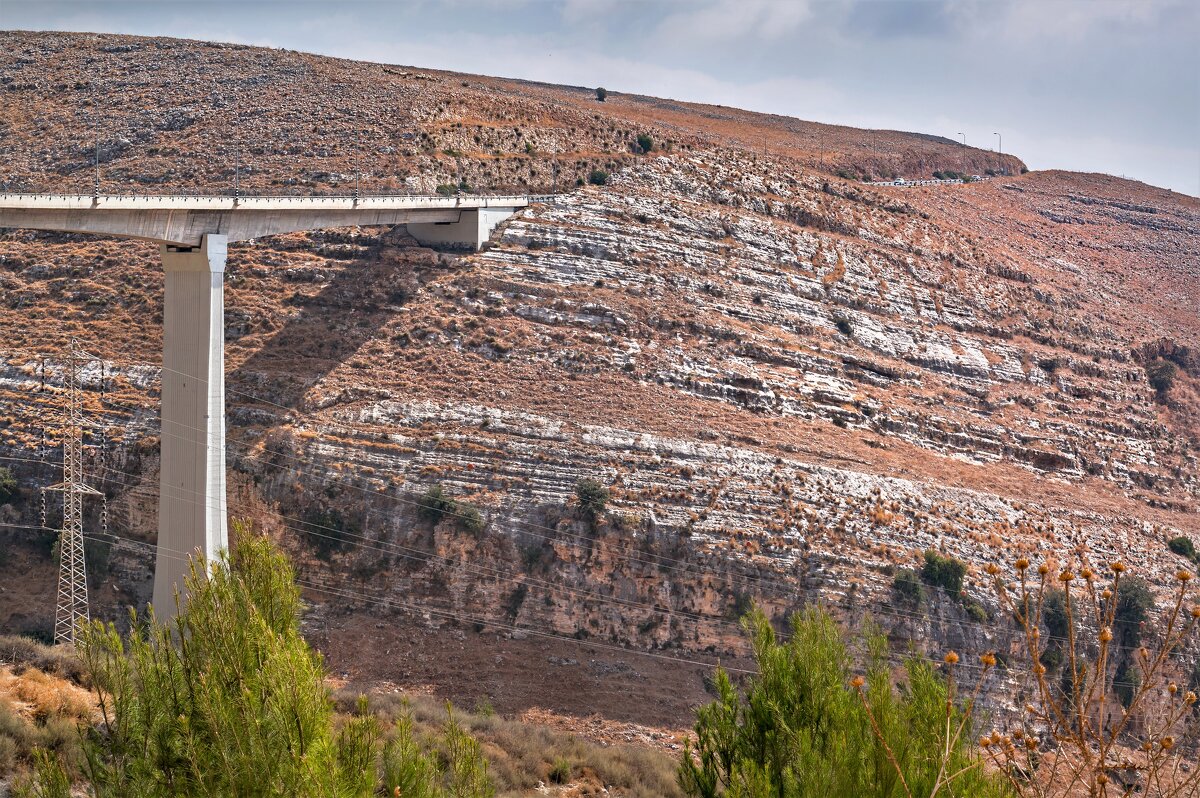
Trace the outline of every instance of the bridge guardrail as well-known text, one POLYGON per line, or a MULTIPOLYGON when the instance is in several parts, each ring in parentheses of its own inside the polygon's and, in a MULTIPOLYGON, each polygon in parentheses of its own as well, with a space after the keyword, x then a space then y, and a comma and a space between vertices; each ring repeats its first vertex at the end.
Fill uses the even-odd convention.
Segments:
POLYGON ((91 195, 87 194, 40 194, 0 192, 0 206, 41 208, 60 207, 77 209, 92 208, 103 209, 106 204, 120 209, 139 208, 155 209, 156 204, 165 208, 194 207, 228 210, 280 209, 289 206, 304 207, 319 203, 350 209, 368 209, 372 207, 393 208, 397 206, 443 208, 508 207, 555 201, 560 195, 531 194, 521 195, 488 194, 454 195, 416 195, 410 194, 354 196, 350 195, 318 195, 303 197, 284 195, 187 195, 158 194, 150 195, 128 194, 91 195))

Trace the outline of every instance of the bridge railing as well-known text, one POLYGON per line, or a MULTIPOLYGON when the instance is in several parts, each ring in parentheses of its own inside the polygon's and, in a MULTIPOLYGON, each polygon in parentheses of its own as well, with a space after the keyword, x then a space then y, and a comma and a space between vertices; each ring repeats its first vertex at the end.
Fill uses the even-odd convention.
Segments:
POLYGON ((452 195, 426 194, 318 195, 305 196, 285 195, 202 195, 180 194, 41 194, 0 192, 0 205, 11 207, 57 207, 80 208, 112 205, 126 208, 164 206, 233 209, 277 209, 288 206, 304 207, 319 204, 345 208, 394 207, 398 206, 439 208, 524 206, 533 203, 554 202, 561 194, 458 194, 452 195))

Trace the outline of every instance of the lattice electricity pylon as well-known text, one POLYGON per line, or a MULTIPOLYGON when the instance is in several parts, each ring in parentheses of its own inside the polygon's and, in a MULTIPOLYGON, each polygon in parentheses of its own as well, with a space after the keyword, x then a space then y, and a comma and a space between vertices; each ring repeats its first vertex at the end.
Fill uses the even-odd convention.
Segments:
POLYGON ((84 483, 83 475, 83 416, 79 387, 81 372, 86 365, 97 358, 84 352, 76 339, 71 339, 69 347, 69 362, 64 377, 64 385, 67 395, 67 416, 63 436, 63 481, 46 489, 63 492, 63 515, 59 541, 60 565, 54 639, 56 643, 74 643, 78 628, 90 618, 88 601, 83 531, 82 503, 85 495, 103 496, 101 492, 84 483))

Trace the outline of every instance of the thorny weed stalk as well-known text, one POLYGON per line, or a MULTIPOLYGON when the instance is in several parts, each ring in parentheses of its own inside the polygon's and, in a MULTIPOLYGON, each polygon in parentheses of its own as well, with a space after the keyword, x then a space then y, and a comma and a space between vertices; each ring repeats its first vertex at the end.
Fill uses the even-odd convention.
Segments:
MULTIPOLYGON (((1046 561, 1030 574, 1030 561, 1023 557, 1015 562, 1016 582, 1006 583, 994 563, 986 568, 999 601, 1011 613, 1018 630, 1008 672, 1025 671, 1028 702, 1003 733, 996 730, 978 739, 985 759, 1006 778, 1014 793, 1022 798, 1055 798, 1083 795, 1093 798, 1124 798, 1135 795, 1157 798, 1196 798, 1200 793, 1200 765, 1196 764, 1197 695, 1179 686, 1171 674, 1200 624, 1200 603, 1186 606, 1191 572, 1178 570, 1170 608, 1162 617, 1155 646, 1145 646, 1119 610, 1131 580, 1121 581, 1127 568, 1120 562, 1111 563, 1104 578, 1080 556, 1075 568, 1046 561), (1048 652, 1061 645, 1066 651, 1060 685, 1051 683, 1048 652), (1045 643, 1042 632, 1053 606, 1062 616, 1057 625, 1065 633, 1045 643), (1125 633, 1119 641, 1113 631, 1123 626, 1125 633)), ((980 675, 959 713, 955 705, 957 652, 944 656, 948 680, 941 761, 929 798, 933 798, 981 762, 953 770, 949 754, 969 732, 973 710, 986 680, 994 673, 999 659, 993 651, 982 654, 980 675)), ((861 675, 851 680, 893 767, 900 773, 898 761, 886 747, 861 675)), ((915 797, 901 776, 902 787, 909 798, 915 797)))
POLYGON ((1007 584, 996 565, 987 566, 998 599, 1011 613, 1018 627, 1016 659, 1027 671, 1029 700, 1006 734, 995 731, 979 740, 984 754, 1005 775, 1018 795, 1040 798, 1076 794, 1097 798, 1138 794, 1163 798, 1193 798, 1200 793, 1200 769, 1194 761, 1196 693, 1180 688, 1171 676, 1200 622, 1200 604, 1186 606, 1192 572, 1178 570, 1170 609, 1161 617, 1155 642, 1147 646, 1119 613, 1129 580, 1123 562, 1110 563, 1103 576, 1079 553, 1074 566, 1045 562, 1030 573, 1030 561, 1023 557, 1015 562, 1016 582, 1007 584), (1061 612, 1065 615, 1064 670, 1058 686, 1052 684, 1045 660, 1050 643, 1043 641, 1042 631, 1054 581, 1061 592, 1061 612))

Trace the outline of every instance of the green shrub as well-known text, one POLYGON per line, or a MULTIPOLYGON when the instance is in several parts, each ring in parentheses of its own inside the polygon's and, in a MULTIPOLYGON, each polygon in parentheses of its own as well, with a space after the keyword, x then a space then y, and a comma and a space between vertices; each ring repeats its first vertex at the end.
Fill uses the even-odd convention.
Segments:
POLYGON ((947 684, 924 659, 914 658, 906 663, 903 688, 893 684, 885 637, 874 631, 860 641, 848 642, 832 617, 820 609, 808 609, 792 617, 791 638, 779 643, 767 617, 757 609, 742 622, 751 640, 758 671, 738 690, 725 670, 718 667, 715 679, 716 701, 697 710, 695 747, 689 744, 681 757, 678 778, 686 794, 703 798, 726 796, 741 798, 833 798, 843 796, 876 796, 931 795, 943 759, 948 773, 960 773, 949 785, 943 784, 939 796, 990 798, 1007 794, 996 777, 985 774, 968 731, 953 741, 946 756, 947 707, 952 725, 964 717, 947 684), (849 650, 861 643, 865 646, 867 679, 861 695, 851 683, 855 668, 849 650), (903 776, 906 790, 890 760, 893 756, 903 776))
POLYGON ((1117 645, 1129 649, 1138 647, 1141 643, 1142 626, 1149 618, 1149 614, 1154 606, 1154 597, 1145 581, 1136 576, 1121 580, 1117 588, 1117 604, 1114 620, 1114 633, 1117 645))
POLYGON ((961 594, 963 586, 963 579, 966 573, 966 565, 951 557, 945 557, 932 550, 925 550, 924 555, 924 564, 921 571, 921 578, 925 583, 941 588, 949 595, 957 597, 961 594))
POLYGON ((1150 385, 1156 392, 1159 401, 1165 403, 1176 378, 1178 369, 1175 364, 1171 361, 1160 358, 1156 358, 1147 362, 1144 367, 1150 385))
POLYGON ((431 751, 424 751, 416 733, 411 711, 406 707, 397 720, 394 734, 384 747, 381 759, 382 788, 385 795, 399 795, 405 798, 491 798, 495 791, 488 773, 488 765, 478 742, 466 732, 454 715, 451 705, 447 703, 445 721, 431 751))
POLYGON ((1130 658, 1126 657, 1120 660, 1113 681, 1113 691, 1117 696, 1123 707, 1129 708, 1138 692, 1140 685, 1140 676, 1137 666, 1133 664, 1130 658))
POLYGON ((644 133, 638 135, 636 141, 640 152, 645 153, 649 153, 653 151, 655 147, 652 137, 644 133))
POLYGON ((341 552, 353 544, 352 538, 360 533, 360 526, 339 510, 332 508, 314 509, 305 515, 303 525, 305 538, 313 548, 317 557, 326 561, 336 552, 341 552))
POLYGON ((605 170, 595 169, 590 172, 588 179, 588 183, 592 185, 601 186, 606 185, 610 176, 605 170))
POLYGON ((595 90, 595 96, 597 100, 601 102, 605 102, 607 98, 608 94, 607 89, 600 87, 595 90))
POLYGON ((840 318, 835 321, 835 326, 842 334, 848 337, 851 337, 853 333, 853 329, 851 323, 846 319, 840 318))
POLYGON ((1060 641, 1066 638, 1069 632, 1069 620, 1066 612, 1065 595, 1061 589, 1049 589, 1043 599, 1042 614, 1042 621, 1045 626, 1050 637, 1060 641))
POLYGON ((472 504, 461 502, 455 502, 455 521, 460 529, 477 537, 485 530, 486 522, 480 510, 472 504))
POLYGON ((427 522, 436 525, 446 516, 453 519, 458 528, 478 537, 486 528, 486 521, 481 511, 472 504, 454 499, 447 494, 441 484, 435 484, 429 488, 418 502, 418 517, 427 522))
POLYGON ((551 783, 562 785, 570 781, 573 769, 571 763, 565 759, 559 758, 553 764, 548 773, 548 778, 551 783))
POLYGON ((1168 541, 1168 547, 1172 552, 1185 557, 1194 561, 1198 561, 1197 554, 1193 541, 1188 536, 1179 536, 1168 541))
POLYGON ((990 619, 986 609, 978 600, 970 599, 963 604, 968 617, 975 622, 980 624, 987 623, 990 619))
POLYGON ((528 594, 528 586, 523 582, 518 584, 509 596, 505 603, 506 616, 515 621, 523 605, 528 594))
POLYGON ((574 491, 579 503, 580 510, 587 517, 593 520, 603 512, 609 499, 609 491, 597 481, 589 478, 583 478, 576 482, 574 491))
POLYGON ((734 591, 732 594, 732 600, 727 611, 727 615, 734 620, 740 620, 754 609, 754 601, 753 597, 750 593, 743 591, 734 591))
POLYGON ((455 511, 455 502, 445 491, 441 484, 435 484, 429 488, 419 501, 417 511, 420 519, 435 525, 447 514, 455 511))
POLYGON ((449 183, 447 184, 439 184, 436 189, 437 193, 442 196, 453 196, 458 190, 458 186, 455 184, 449 183))
POLYGON ((920 579, 917 573, 911 569, 901 569, 894 575, 892 587, 897 596, 902 602, 912 606, 919 606, 922 599, 922 588, 920 579))
POLYGON ((18 485, 16 480, 10 468, 0 466, 0 503, 6 503, 16 494, 18 485))
MULTIPOLYGON (((241 531, 231 554, 214 563, 194 562, 186 582, 190 598, 171 623, 159 622, 152 610, 145 618, 131 612, 131 633, 123 638, 112 624, 93 623, 84 631, 78 648, 97 696, 104 700, 105 714, 98 726, 83 729, 84 779, 89 793, 101 797, 134 795, 154 798, 185 795, 372 796, 378 786, 393 795, 394 785, 378 779, 400 770, 413 774, 404 796, 486 798, 493 793, 479 745, 450 717, 436 754, 427 754, 398 727, 386 750, 382 750, 383 730, 361 697, 356 715, 338 724, 322 660, 301 637, 299 621, 300 599, 290 564, 269 540, 241 531)), ((57 756, 36 770, 33 795, 57 795, 66 771, 57 756)))

